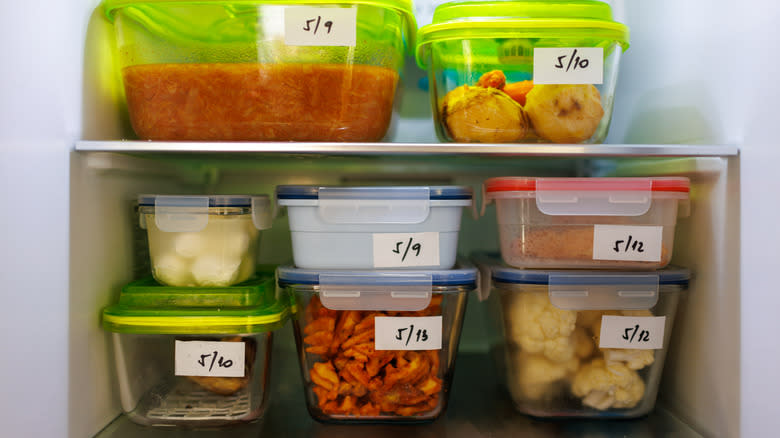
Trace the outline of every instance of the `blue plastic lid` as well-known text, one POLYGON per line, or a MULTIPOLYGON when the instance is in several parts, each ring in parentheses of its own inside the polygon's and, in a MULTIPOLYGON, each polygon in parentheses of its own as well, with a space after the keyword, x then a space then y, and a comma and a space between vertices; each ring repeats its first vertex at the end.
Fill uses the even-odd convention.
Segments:
POLYGON ((477 269, 473 267, 463 267, 447 270, 329 270, 300 269, 290 266, 281 266, 277 271, 279 285, 283 287, 291 285, 320 285, 320 276, 327 276, 329 283, 333 283, 334 278, 342 278, 351 285, 397 286, 408 285, 413 285, 420 282, 426 282, 433 286, 476 286, 477 278, 477 269))
POLYGON ((690 279, 690 270, 672 266, 656 271, 629 271, 607 270, 537 270, 519 269, 503 266, 490 266, 492 279, 497 282, 517 284, 526 284, 545 285, 549 284, 551 275, 555 276, 557 284, 600 285, 608 285, 643 284, 647 275, 658 275, 658 285, 676 285, 687 286, 690 279), (636 280, 631 280, 634 275, 636 280))
MULTIPOLYGON (((155 206, 157 198, 166 198, 166 201, 175 200, 177 206, 201 206, 201 200, 208 198, 208 207, 252 207, 252 196, 244 195, 176 195, 143 194, 138 196, 138 205, 144 207, 151 206, 155 206), (187 200, 192 200, 194 204, 188 205, 187 200)), ((256 197, 267 197, 266 195, 253 196, 256 197)))
POLYGON ((408 186, 364 187, 328 187, 297 185, 283 185, 276 188, 277 199, 319 199, 321 189, 328 189, 330 198, 339 197, 345 199, 417 199, 421 190, 428 190, 430 200, 472 200, 473 192, 471 188, 463 186, 432 186, 428 187, 408 186))

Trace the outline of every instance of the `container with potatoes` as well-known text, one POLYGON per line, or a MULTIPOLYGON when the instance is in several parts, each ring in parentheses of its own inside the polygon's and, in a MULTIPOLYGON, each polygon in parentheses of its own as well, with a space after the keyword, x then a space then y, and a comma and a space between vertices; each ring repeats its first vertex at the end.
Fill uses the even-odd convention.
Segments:
POLYGON ((119 398, 124 412, 134 422, 149 426, 214 427, 253 421, 262 417, 269 397, 270 362, 273 332, 283 326, 289 315, 288 299, 277 300, 272 273, 256 275, 239 285, 224 287, 173 287, 160 285, 149 277, 124 286, 118 302, 104 309, 102 317, 103 328, 111 333, 119 398))
POLYGON ((517 410, 525 414, 540 417, 634 418, 649 413, 654 407, 666 353, 669 347, 676 310, 681 294, 687 290, 690 274, 685 269, 669 268, 655 272, 522 270, 504 266, 499 263, 480 268, 491 276, 492 288, 488 297, 490 320, 493 336, 492 351, 499 373, 517 410))
POLYGON ((621 53, 629 46, 629 31, 625 25, 614 20, 609 4, 596 1, 555 1, 452 2, 439 6, 434 13, 432 23, 419 30, 416 56, 418 65, 428 72, 431 99, 438 137, 443 141, 474 143, 602 143, 606 137, 610 122, 621 53))

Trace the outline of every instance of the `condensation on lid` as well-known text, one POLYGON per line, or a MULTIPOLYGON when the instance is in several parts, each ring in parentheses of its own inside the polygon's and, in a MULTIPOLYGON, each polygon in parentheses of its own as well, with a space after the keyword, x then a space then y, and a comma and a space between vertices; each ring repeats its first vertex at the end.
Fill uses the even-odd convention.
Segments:
POLYGON ((419 199, 421 193, 426 193, 428 200, 470 200, 473 196, 472 188, 461 186, 440 186, 420 187, 408 186, 380 187, 329 187, 294 185, 283 185, 276 188, 276 195, 279 200, 288 199, 320 199, 321 192, 327 192, 329 198, 352 199, 419 199))

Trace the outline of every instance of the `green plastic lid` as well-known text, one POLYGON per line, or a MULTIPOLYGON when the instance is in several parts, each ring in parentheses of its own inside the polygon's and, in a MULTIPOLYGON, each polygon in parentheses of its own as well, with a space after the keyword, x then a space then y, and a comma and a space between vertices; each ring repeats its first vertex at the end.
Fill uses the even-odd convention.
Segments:
MULTIPOLYGON (((167 34, 176 33, 196 34, 198 38, 203 40, 206 35, 211 35, 215 40, 220 38, 219 32, 210 32, 206 26, 199 26, 198 11, 188 15, 175 16, 150 9, 155 5, 167 3, 177 3, 183 5, 221 5, 235 16, 248 8, 266 5, 289 6, 344 6, 363 5, 394 10, 403 16, 405 24, 403 32, 404 41, 409 51, 415 48, 415 40, 417 25, 413 12, 412 0, 104 0, 103 5, 104 10, 109 20, 113 21, 116 9, 131 7, 142 10, 133 12, 137 19, 141 13, 146 16, 142 21, 162 32, 167 34)), ((180 14, 188 14, 184 10, 180 14)), ((237 28, 233 32, 241 32, 237 28)), ((255 29, 249 29, 251 33, 255 29)))
POLYGON ((111 332, 146 334, 241 334, 266 332, 282 327, 289 314, 288 300, 279 300, 275 295, 274 276, 266 273, 252 278, 238 285, 217 288, 201 287, 173 287, 158 285, 151 277, 130 283, 123 288, 118 303, 105 308, 103 312, 103 328, 111 332))
POLYGON ((614 21, 610 5, 601 1, 585 0, 528 0, 524 1, 454 2, 443 4, 436 8, 431 24, 423 27, 418 31, 417 62, 424 69, 425 51, 430 43, 437 41, 482 38, 552 38, 559 39, 584 37, 619 43, 625 52, 629 45, 629 29, 624 24, 614 21))

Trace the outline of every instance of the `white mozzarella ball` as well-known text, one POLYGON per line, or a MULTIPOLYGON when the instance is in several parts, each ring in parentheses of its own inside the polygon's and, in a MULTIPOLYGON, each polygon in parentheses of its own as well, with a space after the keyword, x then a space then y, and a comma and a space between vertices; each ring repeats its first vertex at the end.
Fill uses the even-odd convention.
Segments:
POLYGON ((205 245, 204 239, 200 233, 194 232, 184 232, 182 233, 178 233, 174 238, 174 249, 177 255, 187 258, 192 258, 198 256, 203 252, 205 245))
POLYGON ((213 287, 227 286, 233 284, 238 275, 239 267, 242 261, 238 258, 232 257, 225 257, 217 255, 207 254, 197 258, 192 265, 191 271, 197 285, 213 287))
POLYGON ((193 286, 194 284, 190 271, 190 267, 188 261, 174 254, 168 253, 155 258, 152 269, 153 275, 158 282, 171 286, 193 286))

